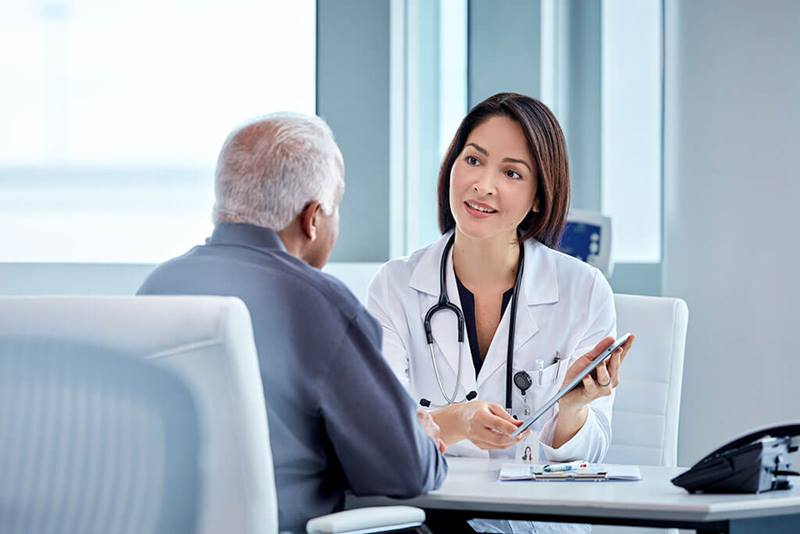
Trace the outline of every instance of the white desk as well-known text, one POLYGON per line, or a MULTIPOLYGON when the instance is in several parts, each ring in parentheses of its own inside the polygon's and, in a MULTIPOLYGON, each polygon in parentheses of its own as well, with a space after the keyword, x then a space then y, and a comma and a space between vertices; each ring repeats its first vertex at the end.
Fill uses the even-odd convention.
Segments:
MULTIPOLYGON (((497 482, 497 476, 502 460, 448 458, 449 474, 442 488, 434 492, 402 502, 427 510, 429 527, 435 532, 458 533, 467 519, 478 517, 658 527, 672 527, 694 529, 700 532, 724 532, 734 534, 755 532, 800 533, 800 490, 795 489, 758 495, 691 495, 670 483, 670 479, 684 470, 679 468, 641 467, 643 480, 638 482, 609 481, 599 482, 553 482, 531 481, 497 482)), ((347 508, 393 504, 399 501, 383 497, 358 498, 348 497, 347 508)))

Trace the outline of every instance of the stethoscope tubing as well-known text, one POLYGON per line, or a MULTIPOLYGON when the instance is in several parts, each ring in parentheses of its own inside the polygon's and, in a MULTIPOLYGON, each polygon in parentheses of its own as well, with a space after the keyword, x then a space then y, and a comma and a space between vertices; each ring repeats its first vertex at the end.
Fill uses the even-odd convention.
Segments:
MULTIPOLYGON (((465 321, 462 310, 449 300, 446 284, 447 262, 448 255, 454 243, 455 233, 448 240, 443 250, 440 262, 440 289, 438 301, 426 312, 423 323, 432 364, 437 384, 448 406, 462 401, 456 401, 461 383, 461 379, 463 367, 463 353, 465 321), (434 315, 439 312, 446 310, 451 311, 457 317, 459 352, 457 374, 454 389, 452 395, 447 395, 438 367, 433 346, 435 341, 432 331, 431 322, 434 315)), ((512 295, 507 351, 506 372, 506 391, 505 404, 508 411, 512 411, 513 358, 517 304, 524 263, 524 245, 519 243, 520 255, 512 295)), ((465 400, 470 400, 478 394, 473 391, 467 394, 465 400)), ((421 399, 420 403, 424 406, 432 405, 427 399, 421 399)))
POLYGON ((459 342, 458 370, 453 392, 451 396, 447 395, 435 360, 435 356, 433 348, 433 344, 428 344, 431 358, 433 365, 435 377, 438 385, 447 405, 456 404, 456 399, 461 382, 460 383, 462 367, 463 347, 463 342, 459 342))
POLYGON ((512 296, 511 311, 510 309, 509 335, 507 348, 506 371, 506 408, 510 413, 512 409, 512 393, 513 371, 513 357, 515 338, 515 330, 517 306, 520 283, 521 283, 524 266, 524 245, 520 242, 519 247, 520 253, 512 296))

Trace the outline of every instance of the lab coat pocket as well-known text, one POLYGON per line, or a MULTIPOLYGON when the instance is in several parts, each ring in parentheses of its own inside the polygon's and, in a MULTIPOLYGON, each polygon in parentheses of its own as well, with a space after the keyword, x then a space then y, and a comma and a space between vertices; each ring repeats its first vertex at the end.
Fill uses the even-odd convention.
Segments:
MULTIPOLYGON (((527 402, 527 410, 531 416, 559 391, 566 371, 567 361, 562 361, 553 363, 546 367, 540 370, 528 370, 532 384, 524 396, 519 393, 520 401, 520 413, 524 413, 527 402)), ((533 428, 538 431, 551 417, 546 414, 534 423, 533 428)))

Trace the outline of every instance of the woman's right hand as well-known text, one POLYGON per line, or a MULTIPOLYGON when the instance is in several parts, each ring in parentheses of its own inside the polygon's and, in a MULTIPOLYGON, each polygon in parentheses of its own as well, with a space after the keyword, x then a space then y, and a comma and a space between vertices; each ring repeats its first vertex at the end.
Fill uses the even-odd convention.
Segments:
POLYGON ((459 417, 462 423, 465 437, 481 449, 486 450, 506 449, 521 442, 527 435, 528 431, 517 439, 511 436, 523 422, 514 419, 501 405, 478 400, 472 400, 459 406, 459 417))

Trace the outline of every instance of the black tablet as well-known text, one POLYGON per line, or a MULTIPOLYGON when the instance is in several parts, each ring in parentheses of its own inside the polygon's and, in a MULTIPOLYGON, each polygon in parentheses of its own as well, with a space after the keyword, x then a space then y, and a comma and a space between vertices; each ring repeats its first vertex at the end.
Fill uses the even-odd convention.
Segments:
POLYGON ((627 333, 618 339, 589 365, 577 376, 568 384, 561 389, 517 429, 512 436, 516 438, 528 429, 565 395, 581 383, 584 377, 593 371, 599 365, 606 360, 629 339, 631 333, 627 333))

